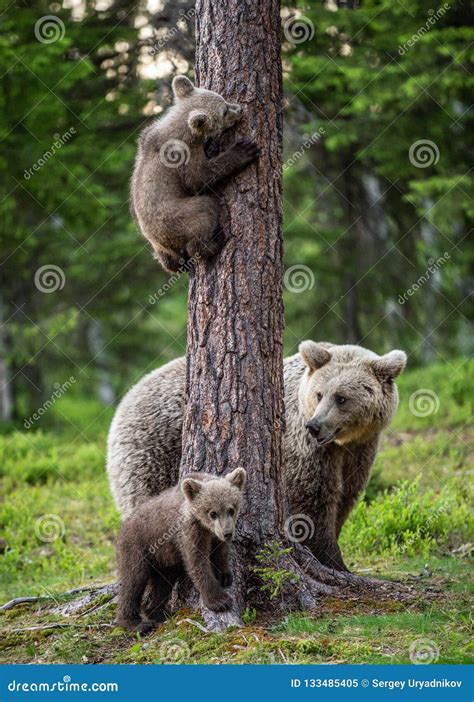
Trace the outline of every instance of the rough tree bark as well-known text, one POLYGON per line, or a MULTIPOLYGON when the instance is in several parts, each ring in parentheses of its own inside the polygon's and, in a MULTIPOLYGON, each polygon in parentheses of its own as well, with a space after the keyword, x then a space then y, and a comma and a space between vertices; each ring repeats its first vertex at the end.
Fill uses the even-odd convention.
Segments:
POLYGON ((183 430, 182 472, 198 470, 221 474, 242 465, 248 473, 245 505, 240 518, 237 541, 238 558, 234 567, 236 610, 241 610, 244 602, 244 571, 256 549, 277 536, 283 513, 281 478, 283 411, 282 335, 283 331, 281 201, 282 92, 280 49, 280 8, 278 0, 267 0, 257 3, 234 0, 224 3, 198 0, 196 7, 197 48, 196 55, 196 78, 200 86, 217 91, 230 101, 241 103, 246 114, 232 138, 238 136, 255 140, 262 149, 258 164, 250 167, 218 193, 221 203, 221 223, 229 241, 216 262, 198 264, 190 277, 189 299, 187 391, 188 398, 183 430))
MULTIPOLYGON (((225 3, 215 3, 211 0, 198 0, 196 7, 197 36, 196 73, 198 85, 222 93, 227 100, 244 105, 245 117, 229 140, 239 137, 249 138, 257 142, 261 149, 260 161, 229 182, 218 194, 221 204, 221 224, 229 240, 216 261, 198 263, 190 275, 187 364, 187 403, 184 420, 181 474, 197 470, 221 475, 241 466, 247 470, 248 482, 234 546, 233 610, 221 616, 202 609, 207 625, 214 630, 240 621, 240 614, 255 594, 253 570, 256 564, 255 555, 267 543, 284 540, 283 526, 286 513, 284 478, 282 471, 282 434, 284 426, 282 347, 283 321, 282 282, 281 180, 282 102, 280 12, 280 0, 262 0, 258 3, 229 0, 225 3)), ((368 581, 326 569, 306 551, 294 544, 292 553, 279 557, 277 568, 290 572, 281 601, 287 607, 312 608, 318 595, 338 592, 338 586, 371 586, 368 581)))

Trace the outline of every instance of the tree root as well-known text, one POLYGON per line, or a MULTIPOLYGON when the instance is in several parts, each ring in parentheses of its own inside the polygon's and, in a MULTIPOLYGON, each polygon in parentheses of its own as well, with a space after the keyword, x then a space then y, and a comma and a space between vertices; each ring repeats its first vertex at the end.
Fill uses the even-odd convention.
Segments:
POLYGON ((302 570, 319 586, 324 584, 332 589, 331 593, 336 595, 342 592, 347 591, 362 593, 377 593, 377 595, 394 595, 405 596, 409 599, 413 596, 415 591, 412 586, 399 582, 370 578, 348 572, 338 571, 321 564, 306 547, 300 546, 295 550, 295 557, 302 570))

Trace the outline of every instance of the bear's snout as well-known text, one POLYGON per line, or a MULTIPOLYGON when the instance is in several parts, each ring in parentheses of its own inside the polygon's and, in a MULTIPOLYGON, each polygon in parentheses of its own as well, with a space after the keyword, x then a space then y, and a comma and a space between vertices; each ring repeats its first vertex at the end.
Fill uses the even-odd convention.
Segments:
POLYGON ((317 420, 312 420, 306 422, 305 426, 313 437, 317 438, 319 436, 321 428, 321 423, 317 420))

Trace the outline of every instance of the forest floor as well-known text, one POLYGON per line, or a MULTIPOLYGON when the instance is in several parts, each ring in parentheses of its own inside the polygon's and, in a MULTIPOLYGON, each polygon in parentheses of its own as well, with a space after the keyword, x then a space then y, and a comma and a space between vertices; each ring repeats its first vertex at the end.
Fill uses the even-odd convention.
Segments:
POLYGON ((342 599, 324 598, 316 611, 269 617, 253 610, 244 612, 245 627, 218 634, 204 632, 195 624, 201 620, 194 612, 181 611, 147 638, 129 634, 112 625, 116 603, 105 598, 69 616, 53 611, 70 597, 60 594, 77 587, 114 581, 114 542, 120 522, 108 490, 104 466, 105 437, 112 413, 69 392, 61 398, 41 421, 42 429, 12 430, 0 436, 0 491, 3 496, 0 506, 0 601, 33 594, 46 600, 17 606, 1 614, 0 663, 409 663, 415 659, 443 663, 464 663, 472 660, 470 604, 472 600, 472 502, 468 491, 472 482, 472 408, 474 364, 458 358, 444 364, 405 373, 399 383, 401 401, 397 416, 381 447, 368 491, 344 528, 341 543, 347 564, 357 573, 402 581, 414 586, 419 595, 409 602, 354 597, 342 599), (429 589, 435 597, 424 596, 429 589))

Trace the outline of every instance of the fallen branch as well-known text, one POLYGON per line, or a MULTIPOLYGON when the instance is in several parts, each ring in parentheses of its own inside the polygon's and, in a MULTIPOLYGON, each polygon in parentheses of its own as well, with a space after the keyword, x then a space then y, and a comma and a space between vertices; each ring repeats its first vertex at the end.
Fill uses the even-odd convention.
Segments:
MULTIPOLYGON (((0 606, 0 612, 9 610, 19 605, 51 600, 51 599, 55 600, 58 596, 51 593, 50 595, 30 596, 15 598, 0 606)), ((59 595, 62 598, 82 592, 93 590, 100 586, 94 585, 89 586, 83 586, 71 589, 59 595)))
POLYGON ((36 602, 46 601, 53 598, 49 596, 32 596, 28 597, 21 597, 13 599, 9 601, 0 607, 0 611, 7 611, 13 608, 22 604, 28 604, 36 602))
MULTIPOLYGON (((51 610, 56 613, 70 614, 77 611, 96 599, 105 595, 110 595, 110 599, 114 598, 118 591, 118 582, 105 585, 101 585, 97 584, 75 588, 59 594, 52 593, 48 595, 34 596, 27 596, 12 599, 0 607, 0 612, 4 612, 24 604, 32 604, 46 602, 53 600, 58 606, 51 610), (60 605, 57 601, 85 592, 91 593, 77 601, 69 602, 60 605)), ((92 607, 89 611, 100 607, 100 604, 92 607)))

